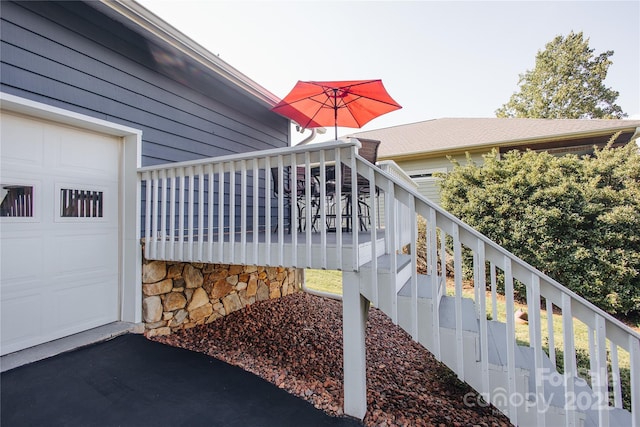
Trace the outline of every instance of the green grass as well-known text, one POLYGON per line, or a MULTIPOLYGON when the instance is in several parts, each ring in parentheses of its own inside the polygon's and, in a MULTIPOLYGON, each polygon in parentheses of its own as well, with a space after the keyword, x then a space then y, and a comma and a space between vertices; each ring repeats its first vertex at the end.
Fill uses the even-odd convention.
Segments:
POLYGON ((326 270, 313 270, 309 269, 305 271, 305 282, 307 287, 313 290, 342 295, 342 274, 340 271, 326 270))

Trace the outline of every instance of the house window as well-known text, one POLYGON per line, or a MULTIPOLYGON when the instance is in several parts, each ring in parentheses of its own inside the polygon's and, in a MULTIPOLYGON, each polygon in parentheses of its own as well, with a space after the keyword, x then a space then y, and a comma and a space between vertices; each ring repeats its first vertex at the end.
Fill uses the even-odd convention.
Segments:
POLYGON ((98 191, 71 189, 62 188, 60 191, 60 215, 64 218, 103 218, 103 191, 98 191))
POLYGON ((0 217, 33 217, 33 186, 15 185, 0 185, 1 189, 0 196, 2 200, 0 203, 0 217))

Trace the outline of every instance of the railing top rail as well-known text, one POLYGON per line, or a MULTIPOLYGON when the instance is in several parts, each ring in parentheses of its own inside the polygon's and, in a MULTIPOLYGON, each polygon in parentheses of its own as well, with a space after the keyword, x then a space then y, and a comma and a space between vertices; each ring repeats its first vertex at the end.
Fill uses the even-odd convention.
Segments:
MULTIPOLYGON (((554 279, 537 269, 496 243, 444 209, 418 192, 416 188, 411 188, 391 174, 379 168, 375 168, 375 173, 382 176, 386 179, 390 180, 414 197, 416 201, 416 207, 421 204, 433 209, 438 213, 454 223, 501 254, 508 257, 511 261, 518 264, 525 269, 541 278, 559 291, 568 295, 572 300, 598 314, 617 327, 628 332, 636 338, 640 340, 640 334, 623 323, 619 320, 579 295, 565 287, 554 279)), ((358 155, 357 158, 368 165, 368 161, 358 155)))
POLYGON ((401 168, 399 166, 395 161, 391 160, 386 160, 377 162, 377 166, 384 170, 384 169, 388 169, 394 173, 398 174, 401 177, 407 182, 405 183, 411 184, 414 188, 418 188, 418 184, 401 168))
POLYGON ((138 169, 138 173, 171 169, 183 167, 189 167, 209 164, 213 162, 217 163, 224 162, 247 160, 251 160, 257 157, 263 158, 272 156, 298 154, 308 152, 314 152, 339 148, 360 147, 360 143, 353 138, 348 141, 344 140, 336 140, 325 142, 309 144, 298 146, 287 147, 243 153, 210 158, 199 159, 190 161, 176 162, 142 167, 138 169), (255 155, 259 152, 259 156, 255 155))

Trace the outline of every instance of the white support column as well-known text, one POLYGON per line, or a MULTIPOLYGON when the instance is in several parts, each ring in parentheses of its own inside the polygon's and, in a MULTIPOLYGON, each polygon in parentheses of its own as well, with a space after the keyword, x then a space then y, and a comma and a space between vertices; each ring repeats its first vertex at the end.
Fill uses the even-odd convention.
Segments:
POLYGON ((344 271, 343 276, 343 346, 344 368, 344 413, 362 420, 367 411, 366 394, 366 349, 365 342, 366 328, 369 306, 369 301, 360 294, 359 284, 360 278, 359 273, 344 271))

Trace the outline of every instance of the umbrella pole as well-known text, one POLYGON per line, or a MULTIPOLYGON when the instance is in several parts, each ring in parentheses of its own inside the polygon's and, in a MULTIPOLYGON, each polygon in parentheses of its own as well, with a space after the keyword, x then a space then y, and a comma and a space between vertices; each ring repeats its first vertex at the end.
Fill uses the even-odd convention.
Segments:
POLYGON ((334 89, 334 122, 335 136, 335 140, 337 140, 337 118, 338 114, 337 97, 337 91, 338 90, 334 89))

